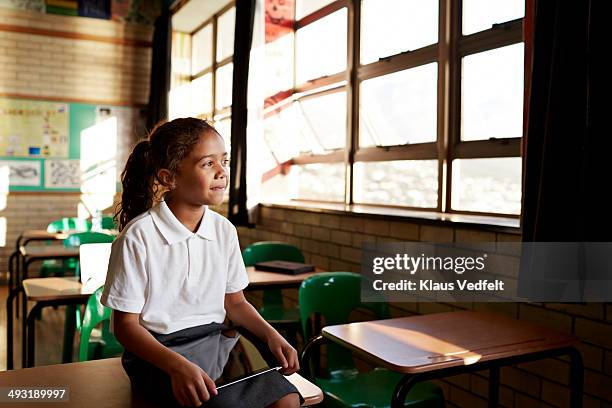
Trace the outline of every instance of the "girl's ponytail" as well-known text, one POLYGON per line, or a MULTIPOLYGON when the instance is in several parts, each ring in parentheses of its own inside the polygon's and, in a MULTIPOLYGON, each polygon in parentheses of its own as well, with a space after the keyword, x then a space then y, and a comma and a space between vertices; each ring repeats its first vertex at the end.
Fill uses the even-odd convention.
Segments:
POLYGON ((122 199, 115 217, 121 230, 135 217, 151 208, 154 200, 155 194, 154 180, 155 176, 154 172, 155 168, 151 162, 151 146, 149 140, 143 140, 136 145, 129 157, 121 176, 123 190, 122 193, 122 199))

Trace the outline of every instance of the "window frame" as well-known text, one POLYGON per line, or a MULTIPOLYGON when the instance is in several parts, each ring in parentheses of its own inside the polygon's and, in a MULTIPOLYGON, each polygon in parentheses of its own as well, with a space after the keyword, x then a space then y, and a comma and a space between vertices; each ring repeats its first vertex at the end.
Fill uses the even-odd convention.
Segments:
MULTIPOLYGON (((216 105, 217 99, 217 88, 216 84, 217 78, 217 70, 222 67, 233 62, 233 54, 217 62, 217 47, 218 21, 219 17, 228 12, 231 8, 235 7, 235 0, 225 5, 206 20, 199 24, 195 29, 188 33, 191 38, 200 31, 210 24, 212 25, 212 45, 211 49, 212 57, 210 66, 190 75, 189 79, 189 83, 209 73, 212 73, 212 91, 211 100, 212 112, 199 113, 197 117, 208 120, 212 120, 219 117, 225 118, 231 115, 231 106, 218 109, 216 105)), ((192 46, 193 48, 193 39, 192 46)))
MULTIPOLYGON (((489 29, 467 35, 462 35, 462 1, 439 0, 438 29, 438 42, 422 48, 381 58, 377 61, 362 65, 360 59, 361 0, 337 0, 294 22, 294 32, 343 8, 347 7, 347 70, 296 84, 295 50, 294 52, 293 93, 310 93, 309 97, 315 97, 319 94, 318 90, 328 88, 345 81, 344 90, 347 96, 347 136, 345 148, 328 154, 313 155, 309 154, 297 156, 290 160, 290 164, 330 163, 344 162, 346 171, 344 204, 396 208, 411 210, 458 214, 469 214, 498 217, 519 218, 521 214, 509 214, 451 209, 453 159, 521 157, 522 137, 467 141, 461 141, 461 66, 463 57, 523 42, 523 25, 524 17, 494 25, 489 29), (376 147, 359 147, 359 90, 363 81, 433 62, 438 63, 437 104, 437 140, 433 142, 407 145, 376 147), (399 160, 424 160, 438 160, 438 198, 436 208, 430 208, 364 203, 353 202, 354 188, 353 164, 360 161, 367 162, 399 160)), ((524 84, 529 83, 528 71, 524 69, 524 84)))

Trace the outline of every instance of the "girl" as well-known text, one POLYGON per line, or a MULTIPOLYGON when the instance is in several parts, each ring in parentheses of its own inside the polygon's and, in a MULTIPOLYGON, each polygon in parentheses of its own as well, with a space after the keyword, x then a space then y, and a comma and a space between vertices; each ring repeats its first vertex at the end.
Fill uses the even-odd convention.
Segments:
POLYGON ((122 175, 123 193, 117 216, 121 233, 113 244, 102 303, 113 309, 113 333, 126 349, 122 362, 135 388, 141 389, 164 404, 177 403, 187 406, 198 406, 207 401, 205 406, 298 407, 301 399, 295 388, 276 371, 256 377, 251 383, 231 390, 232 385, 218 393, 214 381, 219 372, 207 373, 206 361, 211 359, 210 350, 229 350, 238 339, 225 337, 221 332, 226 314, 234 324, 245 328, 265 342, 282 367, 281 374, 291 374, 299 369, 297 351, 268 324, 246 300, 242 291, 249 283, 241 255, 236 230, 228 220, 206 207, 221 204, 227 183, 227 155, 222 137, 205 121, 193 118, 185 118, 171 121, 155 128, 147 140, 139 142, 132 151, 122 175), (161 192, 166 193, 158 204, 156 199, 161 192))

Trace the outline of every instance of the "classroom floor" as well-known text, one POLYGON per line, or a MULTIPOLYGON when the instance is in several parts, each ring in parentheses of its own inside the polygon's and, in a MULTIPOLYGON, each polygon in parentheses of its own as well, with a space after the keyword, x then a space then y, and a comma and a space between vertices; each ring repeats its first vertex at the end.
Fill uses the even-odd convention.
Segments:
MULTIPOLYGON (((36 350, 35 361, 37 366, 42 365, 57 364, 61 363, 62 357, 63 333, 65 314, 65 307, 59 307, 56 309, 49 307, 42 310, 42 319, 36 322, 36 350)), ((6 306, 6 302, 8 294, 8 286, 4 283, 0 285, 0 370, 6 370, 6 329, 7 325, 6 306)), ((21 319, 14 319, 14 368, 21 368, 21 319)), ((76 349, 73 356, 73 361, 76 361, 76 349)))

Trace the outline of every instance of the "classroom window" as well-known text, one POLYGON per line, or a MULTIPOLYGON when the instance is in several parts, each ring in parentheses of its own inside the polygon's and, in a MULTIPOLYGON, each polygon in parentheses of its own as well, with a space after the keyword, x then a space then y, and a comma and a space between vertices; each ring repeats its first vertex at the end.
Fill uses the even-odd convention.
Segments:
POLYGON ((172 82, 169 97, 169 119, 180 117, 193 116, 211 120, 217 116, 229 117, 232 97, 232 85, 233 65, 232 61, 234 42, 235 10, 234 3, 230 3, 215 13, 207 20, 202 22, 191 32, 173 32, 172 64, 172 82), (186 76, 184 72, 179 76, 176 70, 184 71, 183 64, 185 54, 189 55, 189 68, 186 76), (179 40, 174 40, 175 35, 179 40), (175 60, 179 65, 175 66, 175 60))
POLYGON ((433 63, 422 66, 378 77, 362 82, 360 97, 360 146, 387 146, 434 142, 437 137, 436 126, 437 104, 437 64, 433 63))
POLYGON ((355 203, 368 204, 379 204, 428 208, 436 208, 438 199, 438 164, 436 160, 403 160, 401 161, 375 162, 359 162, 354 164, 354 174, 355 184, 354 199, 355 203))
POLYGON ((232 8, 220 15, 217 20, 217 46, 216 61, 220 62, 229 57, 233 54, 234 42, 235 18, 235 7, 232 8))
POLYGON ((415 50, 438 42, 438 4, 432 1, 410 0, 363 0, 361 11, 361 64, 367 64, 379 60, 377 59, 415 50))
POLYGON ((518 137, 522 136, 523 116, 523 61, 524 47, 522 42, 488 51, 470 55, 463 58, 462 63, 462 101, 461 136, 462 140, 474 140, 494 138, 507 138, 518 137))
MULTIPOLYGON (((301 1, 296 1, 294 50, 295 56, 293 96, 272 100, 273 106, 266 105, 265 140, 278 163, 291 163, 288 175, 275 173, 268 183, 291 191, 291 198, 396 207, 443 212, 515 216, 520 214, 521 170, 520 147, 523 127, 524 51, 522 32, 523 5, 511 0, 498 8, 477 0, 464 0, 462 8, 448 6, 447 2, 424 2, 413 0, 369 0, 301 1), (459 27, 461 35, 451 35, 453 27, 459 27), (450 43, 438 44, 439 38, 450 38, 450 43), (323 189, 318 194, 312 186, 323 189)), ((277 59, 293 57, 286 41, 282 50, 280 44, 270 45, 277 59)), ((286 88, 275 83, 266 95, 286 88)))
POLYGON ((192 73, 198 73, 212 65, 212 24, 207 24, 204 28, 196 32, 192 37, 192 45, 191 68, 192 73))
POLYGON ((290 176, 294 187, 290 194, 290 198, 306 200, 327 201, 335 202, 342 201, 344 196, 344 183, 345 171, 343 163, 324 164, 316 163, 310 164, 292 166, 290 176))
POLYGON ((523 18, 525 11, 525 1, 517 0, 506 0, 498 2, 493 2, 489 0, 462 0, 462 31, 463 35, 467 35, 492 28, 494 24, 499 24, 516 19, 523 18))
POLYGON ((345 71, 347 63, 347 8, 343 8, 317 21, 297 30, 296 37, 296 80, 299 85, 309 80, 345 71))
POLYGON ((487 159, 475 159, 455 160, 453 164, 452 203, 453 209, 468 211, 510 214, 520 214, 521 198, 521 158, 489 158, 487 159))

